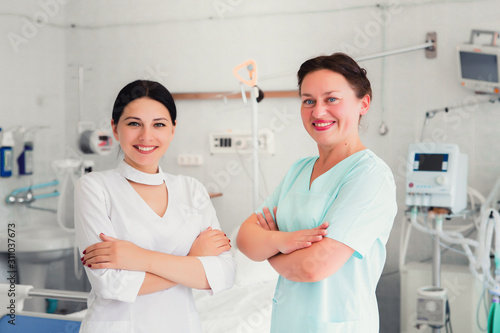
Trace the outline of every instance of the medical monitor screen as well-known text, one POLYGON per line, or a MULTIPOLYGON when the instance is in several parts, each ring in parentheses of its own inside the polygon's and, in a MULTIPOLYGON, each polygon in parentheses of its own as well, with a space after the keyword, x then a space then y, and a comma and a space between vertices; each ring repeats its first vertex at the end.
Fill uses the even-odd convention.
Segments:
POLYGON ((496 55, 473 52, 460 51, 460 63, 462 75, 462 79, 469 79, 481 81, 494 82, 499 82, 498 73, 498 59, 496 55))
POLYGON ((447 171, 448 165, 448 154, 435 154, 415 153, 414 171, 447 171))

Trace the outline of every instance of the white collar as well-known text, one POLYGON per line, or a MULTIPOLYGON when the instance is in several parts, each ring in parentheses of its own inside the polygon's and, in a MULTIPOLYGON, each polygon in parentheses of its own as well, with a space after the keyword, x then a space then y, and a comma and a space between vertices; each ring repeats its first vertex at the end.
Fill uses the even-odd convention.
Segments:
POLYGON ((158 173, 154 174, 145 173, 136 169, 128 164, 122 160, 119 164, 117 168, 118 172, 127 179, 136 183, 148 185, 160 185, 164 183, 164 175, 160 166, 158 166, 158 173))

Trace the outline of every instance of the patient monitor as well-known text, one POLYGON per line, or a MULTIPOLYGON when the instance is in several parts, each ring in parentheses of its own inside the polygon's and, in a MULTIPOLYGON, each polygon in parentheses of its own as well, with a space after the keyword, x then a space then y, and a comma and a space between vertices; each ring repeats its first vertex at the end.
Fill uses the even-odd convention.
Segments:
POLYGON ((457 213, 465 209, 467 205, 467 172, 468 168, 467 164, 468 160, 467 155, 460 153, 459 148, 456 144, 444 143, 419 143, 409 145, 406 179, 406 205, 411 206, 437 207, 449 209, 453 213, 457 213))
POLYGON ((500 83, 499 79, 500 75, 500 47, 488 46, 482 46, 466 44, 464 45, 459 45, 457 48, 459 60, 459 70, 460 82, 464 87, 475 91, 492 94, 500 94, 500 83))
POLYGON ((499 35, 497 31, 472 30, 469 44, 464 44, 457 46, 457 51, 459 68, 460 83, 466 88, 471 89, 479 93, 500 94, 500 47, 496 46, 499 35), (488 37, 491 36, 491 41, 485 45, 485 40, 477 40, 483 37, 488 37))

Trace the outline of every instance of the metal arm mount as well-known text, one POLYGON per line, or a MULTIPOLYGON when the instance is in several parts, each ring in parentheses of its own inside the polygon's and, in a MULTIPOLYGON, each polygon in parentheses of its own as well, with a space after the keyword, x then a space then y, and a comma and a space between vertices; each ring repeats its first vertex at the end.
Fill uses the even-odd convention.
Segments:
POLYGON ((437 55, 437 36, 436 32, 428 32, 426 36, 426 42, 422 44, 417 45, 383 52, 377 53, 371 55, 355 58, 356 61, 362 61, 374 59, 383 57, 393 55, 409 52, 422 49, 426 49, 426 58, 435 58, 437 55))
MULTIPOLYGON (((426 125, 427 125, 429 119, 433 118, 438 112, 445 112, 447 113, 452 110, 465 107, 463 106, 465 105, 456 105, 458 106, 445 107, 440 109, 436 109, 428 111, 425 114, 425 118, 424 123, 422 129, 420 141, 422 142, 423 140, 426 125)), ((491 103, 500 102, 500 98, 492 98, 490 99, 477 102, 477 105, 488 103, 491 103)))

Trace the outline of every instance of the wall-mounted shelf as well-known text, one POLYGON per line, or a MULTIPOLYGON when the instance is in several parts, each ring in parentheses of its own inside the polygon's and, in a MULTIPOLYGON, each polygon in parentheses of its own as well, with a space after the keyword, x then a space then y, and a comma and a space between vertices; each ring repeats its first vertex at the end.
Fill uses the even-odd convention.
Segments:
MULTIPOLYGON (((211 99, 241 99, 241 92, 191 92, 189 93, 172 93, 174 100, 188 100, 211 99)), ((299 98, 298 90, 284 90, 280 91, 268 91, 264 92, 265 98, 299 98)), ((246 92, 247 98, 250 98, 250 92, 246 92)))

